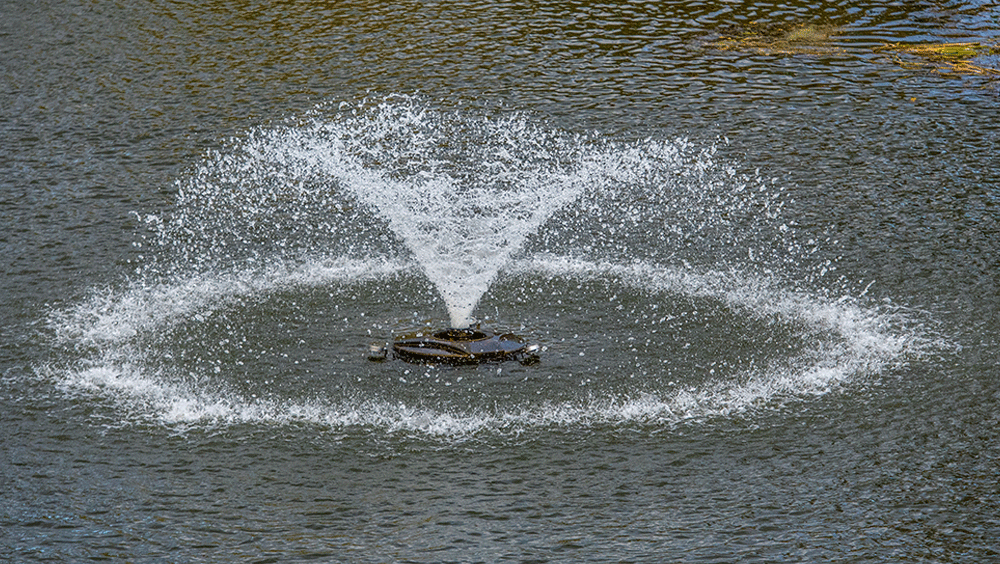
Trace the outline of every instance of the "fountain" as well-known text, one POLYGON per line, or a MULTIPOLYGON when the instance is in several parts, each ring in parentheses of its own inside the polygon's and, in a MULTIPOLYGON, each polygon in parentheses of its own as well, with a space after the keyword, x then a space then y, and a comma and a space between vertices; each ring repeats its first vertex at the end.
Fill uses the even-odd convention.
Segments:
POLYGON ((710 255, 714 261, 730 247, 759 259, 769 254, 749 242, 769 246, 761 218, 775 218, 780 205, 765 190, 748 188, 746 179, 712 165, 712 149, 698 149, 684 140, 622 144, 593 135, 571 134, 547 128, 520 112, 435 111, 415 97, 389 96, 353 104, 323 105, 290 125, 253 131, 210 159, 179 189, 181 214, 173 219, 166 241, 181 246, 174 254, 214 265, 256 257, 293 256, 298 245, 300 254, 340 252, 344 254, 397 252, 399 242, 434 287, 448 310, 449 326, 400 336, 397 343, 373 348, 370 358, 378 360, 390 355, 407 361, 461 362, 538 359, 521 336, 472 330, 473 311, 501 272, 540 228, 561 212, 560 220, 541 238, 539 251, 546 251, 556 237, 592 256, 637 256, 637 248, 615 231, 677 236, 675 241, 653 240, 648 248, 668 252, 668 258, 694 261, 710 255), (387 225, 388 233, 373 238, 369 225, 387 225), (751 226, 750 236, 740 239, 740 223, 751 226), (227 218, 216 213, 221 205, 235 215, 227 218))
POLYGON ((500 334, 471 338, 466 331, 474 321, 472 313, 501 270, 523 246, 526 240, 557 211, 578 199, 585 190, 606 184, 617 171, 608 168, 607 153, 590 138, 541 129, 522 114, 512 113, 470 119, 466 113, 431 112, 408 97, 391 97, 345 110, 342 104, 332 116, 320 109, 303 126, 272 132, 281 138, 260 140, 270 146, 259 150, 291 176, 284 181, 296 184, 319 182, 375 212, 404 244, 444 301, 451 321, 449 329, 407 338, 391 347, 395 357, 411 361, 474 362, 534 358, 520 337, 500 334))
MULTIPOLYGON (((488 334, 478 327, 461 329, 454 328, 436 331, 428 335, 421 333, 400 336, 391 344, 391 350, 394 357, 408 362, 419 363, 476 364, 487 362, 498 362, 514 360, 526 365, 539 362, 538 345, 528 345, 524 338, 510 333, 500 333, 488 334)), ((388 356, 390 347, 373 345, 369 359, 375 361, 384 361, 388 356)))
POLYGON ((388 222, 394 234, 403 241, 445 302, 453 329, 467 328, 473 320, 472 312, 501 269, 522 246, 527 238, 556 211, 577 199, 598 173, 590 169, 591 157, 582 151, 583 139, 561 137, 532 125, 524 116, 514 115, 471 121, 461 113, 434 113, 389 99, 359 116, 316 124, 317 134, 329 144, 307 155, 320 159, 309 164, 335 181, 388 222))
POLYGON ((407 431, 459 438, 486 429, 503 434, 552 425, 662 425, 735 413, 781 398, 816 395, 920 353, 921 337, 908 331, 908 319, 853 298, 816 240, 798 241, 780 189, 715 157, 713 145, 660 139, 626 141, 566 133, 520 113, 477 109, 444 111, 416 98, 392 96, 350 105, 324 106, 289 123, 252 129, 211 152, 177 183, 177 204, 169 213, 139 216, 151 228, 141 246, 150 249, 132 280, 52 314, 49 324, 61 348, 82 357, 42 370, 63 391, 111 398, 120 417, 158 420, 168 425, 309 422, 361 433, 407 431), (530 364, 544 350, 546 361, 528 371, 508 359, 530 364), (389 340, 366 355, 363 347, 384 335, 389 340), (441 365, 458 362, 477 365, 460 371, 441 365), (381 361, 390 355, 422 365, 381 361))

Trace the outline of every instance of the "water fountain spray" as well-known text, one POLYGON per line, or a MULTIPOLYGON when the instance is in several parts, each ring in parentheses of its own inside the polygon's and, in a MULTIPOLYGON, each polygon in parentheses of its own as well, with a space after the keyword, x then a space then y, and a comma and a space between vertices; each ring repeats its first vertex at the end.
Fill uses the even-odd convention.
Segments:
POLYGON ((516 112, 439 111, 410 96, 390 96, 351 104, 325 105, 285 126, 254 130, 211 158, 179 189, 179 212, 159 231, 185 270, 197 259, 209 272, 220 264, 250 264, 253 269, 310 258, 397 255, 420 270, 431 282, 447 308, 450 325, 399 336, 372 351, 372 359, 396 358, 421 362, 475 362, 529 359, 536 355, 523 337, 473 326, 474 309, 501 272, 524 251, 548 253, 551 241, 589 256, 634 256, 635 242, 621 238, 623 231, 641 239, 653 234, 643 251, 676 263, 707 257, 724 262, 726 252, 757 260, 772 246, 764 229, 778 209, 766 191, 749 189, 745 180, 714 165, 710 153, 683 140, 619 143, 599 136, 568 133, 516 112), (739 226, 752 230, 746 237, 739 226))
MULTIPOLYGON (((515 359, 529 362, 537 356, 521 337, 470 328, 473 310, 505 264, 523 247, 525 240, 556 212, 574 201, 607 170, 595 152, 586 150, 586 139, 545 130, 518 114, 470 120, 465 114, 428 111, 406 99, 381 101, 352 113, 340 111, 331 119, 317 119, 307 133, 308 146, 290 145, 280 158, 289 162, 289 168, 328 178, 386 221, 394 234, 403 241, 447 305, 451 327, 443 330, 401 337, 390 347, 394 357, 409 361, 466 363, 515 359)), ((388 348, 374 352, 372 358, 387 357, 388 348)))

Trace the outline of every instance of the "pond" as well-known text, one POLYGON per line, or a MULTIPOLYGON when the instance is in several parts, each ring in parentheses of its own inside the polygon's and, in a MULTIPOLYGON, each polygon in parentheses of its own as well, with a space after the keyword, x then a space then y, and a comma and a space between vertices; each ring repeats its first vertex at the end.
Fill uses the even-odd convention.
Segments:
POLYGON ((872 561, 982 562, 997 558, 1000 289, 1000 9, 990 2, 287 2, 75 1, 0 6, 4 88, 0 90, 0 256, 0 419, 0 551, 17 561, 254 562, 676 562, 872 561), (372 347, 453 327, 510 333, 538 348, 538 361, 460 365, 370 359, 372 347))

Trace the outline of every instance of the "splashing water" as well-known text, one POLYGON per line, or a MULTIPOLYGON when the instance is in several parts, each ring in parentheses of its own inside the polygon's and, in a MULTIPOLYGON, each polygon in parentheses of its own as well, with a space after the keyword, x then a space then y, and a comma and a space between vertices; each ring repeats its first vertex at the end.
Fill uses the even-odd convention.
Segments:
POLYGON ((446 303, 453 327, 464 327, 470 324, 472 311, 504 265, 530 235, 556 211, 575 200, 587 187, 600 180, 602 169, 594 164, 594 156, 584 152, 580 138, 561 138, 533 127, 522 115, 470 123, 457 115, 429 114, 382 103, 373 116, 365 115, 342 122, 317 124, 305 134, 330 140, 329 150, 311 151, 304 158, 321 155, 317 166, 348 188, 357 198, 377 210, 409 248, 446 303), (380 169, 366 165, 364 152, 373 155, 380 160, 389 156, 393 163, 380 169))
POLYGON ((393 251, 394 241, 401 241, 443 298, 453 327, 468 326, 474 309, 499 272, 546 222, 556 224, 536 240, 541 250, 576 245, 588 254, 635 256, 647 251, 622 236, 625 231, 655 238, 648 247, 696 261, 735 249, 759 257, 773 255, 774 243, 760 229, 781 210, 775 195, 714 164, 712 153, 683 140, 621 144, 593 135, 573 135, 541 127, 523 113, 494 115, 430 110, 413 98, 392 96, 356 106, 322 106, 292 125, 254 131, 223 152, 211 154, 193 176, 180 183, 179 213, 159 226, 161 242, 188 268, 199 263, 210 269, 242 259, 303 254, 371 256, 393 251), (380 224, 388 227, 390 235, 377 232, 380 224), (706 254, 705 241, 716 248, 706 254))
MULTIPOLYGON (((775 362, 759 366, 738 366, 727 376, 688 375, 703 380, 697 385, 683 383, 651 389, 638 386, 629 393, 606 393, 558 399, 556 393, 543 395, 538 399, 457 407, 454 394, 476 393, 476 388, 450 390, 448 400, 439 404, 417 401, 402 395, 395 399, 363 390, 317 397, 277 394, 265 396, 239 389, 238 379, 204 372, 180 379, 140 350, 141 335, 167 331, 185 319, 204 325, 240 295, 266 296, 290 287, 309 288, 338 284, 349 285, 403 271, 403 265, 386 263, 376 272, 365 272, 362 264, 315 265, 292 271, 274 271, 264 280, 255 273, 192 279, 172 286, 135 288, 123 296, 97 297, 64 314, 58 322, 62 341, 93 345, 100 352, 79 367, 59 373, 47 367, 41 372, 58 380, 58 387, 69 395, 94 394, 110 397, 121 417, 154 420, 174 427, 258 424, 316 424, 339 430, 356 429, 460 441, 483 432, 517 436, 527 431, 551 428, 634 425, 661 427, 745 413, 776 399, 821 395, 859 376, 874 373, 920 355, 932 344, 925 334, 903 328, 909 320, 894 313, 867 310, 848 300, 831 301, 773 286, 772 281, 742 278, 726 272, 699 273, 647 263, 613 264, 549 255, 516 262, 510 272, 515 279, 565 277, 579 284, 592 279, 641 292, 652 303, 668 298, 705 299, 759 321, 763 334, 776 322, 797 326, 802 338, 816 343, 775 362)), ((624 367, 600 358, 590 360, 606 378, 624 367)), ((453 372, 453 382, 476 378, 474 373, 453 372)), ((651 367, 634 366, 627 378, 647 373, 651 367)), ((416 382, 427 397, 427 374, 416 382)), ((235 338, 238 332, 230 329, 225 333, 235 338)), ((507 385, 505 396, 517 388, 507 385)), ((536 396, 532 387, 525 396, 536 396)))
POLYGON ((160 252, 128 287, 102 292, 49 318, 58 347, 83 356, 38 369, 67 394, 94 394, 113 399, 116 413, 175 425, 307 422, 323 425, 460 438, 487 430, 503 433, 550 426, 641 424, 664 425, 742 412, 777 398, 814 395, 919 356, 933 340, 898 312, 866 308, 842 292, 789 290, 788 277, 812 283, 836 268, 830 261, 809 261, 820 243, 797 241, 792 222, 783 217, 781 194, 756 177, 740 175, 714 158, 714 151, 683 140, 622 142, 546 129, 524 114, 434 110, 412 97, 393 96, 357 104, 325 105, 292 123, 255 130, 212 153, 179 184, 178 204, 172 214, 145 216, 160 252), (510 382, 479 369, 455 373, 367 363, 352 347, 365 347, 372 330, 407 323, 407 308, 425 310, 437 292, 454 327, 467 325, 481 300, 522 323, 534 316, 558 333, 576 334, 592 319, 605 319, 591 345, 529 369, 544 375, 510 382), (634 342, 637 334, 646 338, 648 352, 634 342), (422 274, 434 287, 421 290, 422 274))
MULTIPOLYGON (((585 190, 617 180, 621 173, 608 166, 608 155, 591 139, 544 130, 519 114, 471 119, 464 113, 431 112, 406 97, 391 97, 376 104, 365 104, 330 116, 321 108, 298 125, 255 133, 240 148, 240 161, 236 164, 230 155, 218 155, 204 166, 182 192, 182 202, 196 202, 201 206, 249 186, 283 186, 356 200, 377 214, 406 246, 445 301, 453 327, 468 327, 474 308, 502 268, 523 246, 526 239, 557 211, 576 200, 585 190)), ((344 200, 330 206, 331 212, 344 208, 344 200)))

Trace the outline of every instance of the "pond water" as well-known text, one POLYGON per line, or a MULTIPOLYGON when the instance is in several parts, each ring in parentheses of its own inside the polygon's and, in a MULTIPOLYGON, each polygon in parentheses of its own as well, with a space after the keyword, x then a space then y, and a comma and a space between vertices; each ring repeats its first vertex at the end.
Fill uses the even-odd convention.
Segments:
POLYGON ((504 2, 74 2, 11 2, 0 7, 0 171, 0 554, 14 562, 497 562, 888 562, 983 562, 998 558, 1000 424, 1000 55, 988 49, 962 64, 907 52, 906 47, 964 42, 993 47, 1000 39, 1000 8, 989 2, 504 2), (404 333, 469 324, 517 333, 541 348, 541 362, 448 366, 369 361, 368 350, 404 333))

